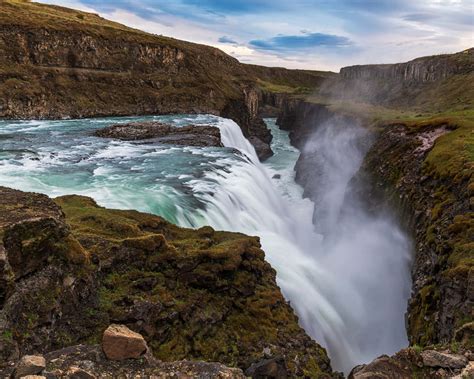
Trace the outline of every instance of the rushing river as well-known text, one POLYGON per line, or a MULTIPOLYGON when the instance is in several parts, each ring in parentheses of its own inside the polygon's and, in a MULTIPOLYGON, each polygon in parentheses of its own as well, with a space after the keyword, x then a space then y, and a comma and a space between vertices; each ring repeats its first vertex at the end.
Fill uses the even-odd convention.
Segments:
POLYGON ((347 372, 355 365, 368 361, 383 353, 392 353, 407 345, 404 323, 404 314, 410 287, 409 270, 410 258, 408 241, 394 221, 386 217, 372 218, 360 211, 349 212, 335 225, 345 187, 362 159, 357 151, 351 152, 351 137, 340 139, 340 154, 334 145, 338 136, 326 134, 317 139, 318 149, 327 150, 326 161, 332 164, 329 178, 320 184, 321 191, 328 195, 320 218, 315 214, 316 225, 334 229, 334 233, 318 234, 313 223, 313 203, 302 197, 302 189, 294 181, 294 165, 300 153, 290 145, 287 133, 279 130, 272 118, 266 121, 274 136, 272 145, 275 155, 263 164, 259 162, 254 150, 234 122, 214 116, 169 116, 113 118, 51 121, 0 121, 0 185, 57 196, 75 193, 93 197, 99 204, 111 208, 134 209, 157 214, 181 226, 195 227, 210 225, 217 229, 237 231, 260 236, 268 260, 277 271, 277 279, 286 297, 299 315, 302 326, 319 342, 327 347, 335 369, 347 372), (181 125, 192 123, 219 126, 225 148, 180 147, 104 139, 92 136, 94 131, 109 124, 145 120, 156 120, 181 125), (347 164, 351 164, 352 170, 345 170, 347 164))

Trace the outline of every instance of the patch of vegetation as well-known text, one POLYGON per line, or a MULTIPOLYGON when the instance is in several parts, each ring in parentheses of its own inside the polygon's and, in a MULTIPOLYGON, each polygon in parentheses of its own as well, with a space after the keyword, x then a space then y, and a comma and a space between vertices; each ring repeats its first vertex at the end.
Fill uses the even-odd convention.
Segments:
POLYGON ((91 199, 73 195, 54 199, 64 211, 75 237, 90 251, 93 261, 100 261, 102 268, 98 283, 97 306, 86 308, 99 322, 91 327, 91 333, 83 338, 87 341, 95 341, 109 322, 125 322, 133 329, 143 334, 158 358, 167 361, 193 358, 220 362, 245 368, 255 360, 262 359, 264 347, 270 347, 273 354, 285 355, 290 372, 301 372, 310 377, 327 377, 328 360, 324 350, 306 336, 292 310, 286 302, 275 282, 275 272, 265 261, 258 239, 237 233, 221 232, 205 227, 197 230, 183 229, 166 222, 160 217, 133 211, 111 210, 100 207, 91 199))

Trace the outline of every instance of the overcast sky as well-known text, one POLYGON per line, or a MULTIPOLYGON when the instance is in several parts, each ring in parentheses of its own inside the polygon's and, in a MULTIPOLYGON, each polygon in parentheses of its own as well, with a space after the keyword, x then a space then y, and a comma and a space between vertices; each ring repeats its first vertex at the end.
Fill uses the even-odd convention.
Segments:
POLYGON ((45 0, 40 1, 98 13, 104 17, 146 31, 218 47, 243 62, 266 65, 338 71, 340 67, 354 64, 375 63, 391 63, 409 60, 420 56, 456 52, 474 46, 474 0, 283 0, 114 0, 45 0))

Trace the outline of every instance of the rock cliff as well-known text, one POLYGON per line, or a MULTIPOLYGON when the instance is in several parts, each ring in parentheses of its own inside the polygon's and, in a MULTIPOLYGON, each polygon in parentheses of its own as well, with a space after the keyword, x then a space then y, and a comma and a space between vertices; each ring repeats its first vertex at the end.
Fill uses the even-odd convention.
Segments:
POLYGON ((474 104, 474 90, 472 84, 474 80, 474 49, 472 48, 458 53, 435 56, 423 57, 405 63, 393 64, 353 66, 342 68, 339 75, 328 80, 320 87, 318 94, 326 100, 345 100, 363 102, 395 108, 400 110, 415 109, 420 113, 431 112, 461 111, 471 108, 474 104))
POLYGON ((430 82, 445 79, 454 75, 465 74, 472 72, 472 56, 474 53, 474 49, 471 48, 460 53, 455 56, 448 54, 436 56, 422 57, 405 63, 374 65, 360 65, 345 67, 340 70, 340 76, 345 79, 361 79, 370 80, 381 79, 393 81, 402 81, 416 83, 430 82))

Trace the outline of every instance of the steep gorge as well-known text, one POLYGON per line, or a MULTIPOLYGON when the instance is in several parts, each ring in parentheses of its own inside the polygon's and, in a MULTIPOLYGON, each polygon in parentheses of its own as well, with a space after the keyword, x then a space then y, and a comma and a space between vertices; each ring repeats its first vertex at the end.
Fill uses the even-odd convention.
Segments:
MULTIPOLYGON (((344 207, 351 207, 354 201, 362 201, 365 209, 372 215, 390 207, 397 210, 397 217, 406 231, 412 235, 415 243, 412 271, 413 285, 406 316, 409 342, 419 350, 405 350, 385 361, 377 361, 365 368, 370 373, 398 373, 405 375, 416 372, 429 378, 436 372, 421 368, 419 351, 435 346, 442 350, 452 352, 464 352, 472 357, 473 341, 473 319, 472 311, 474 302, 472 254, 473 226, 472 197, 473 176, 473 162, 465 148, 472 140, 472 122, 465 120, 441 116, 403 121, 390 120, 373 122, 367 114, 353 113, 315 102, 289 98, 284 101, 279 120, 280 127, 290 131, 292 143, 300 149, 301 155, 296 165, 296 180, 305 188, 305 195, 316 202, 315 223, 320 201, 318 190, 325 178, 320 170, 322 154, 321 150, 308 148, 311 138, 321 138, 321 131, 328 122, 334 125, 361 124, 370 131, 370 138, 363 139, 359 142, 367 151, 361 167, 353 177, 348 188, 355 188, 359 200, 355 199, 347 189, 344 195, 344 207)), ((344 211, 335 216, 339 223, 344 217, 344 211)))

